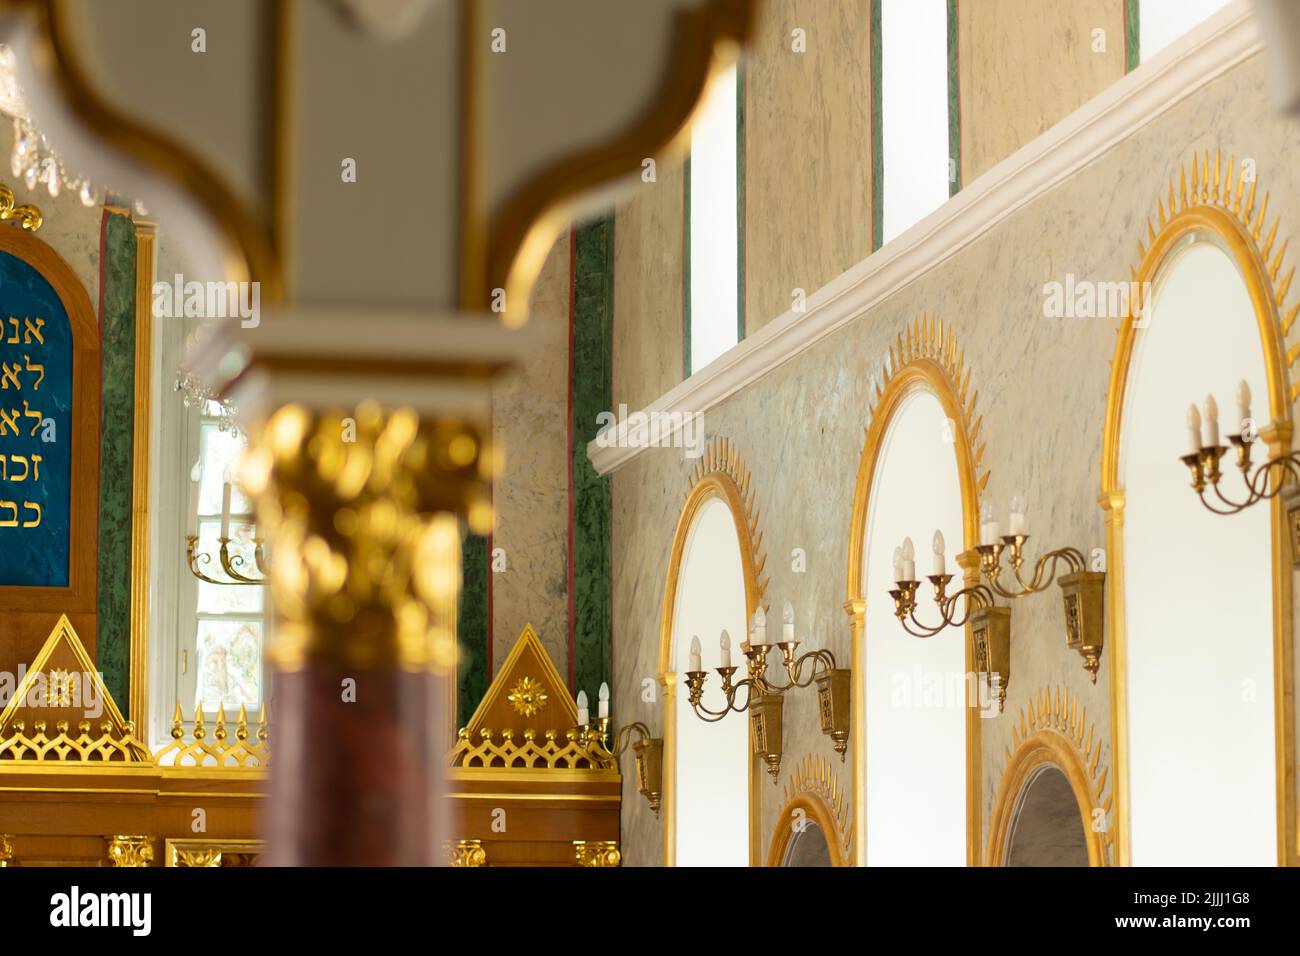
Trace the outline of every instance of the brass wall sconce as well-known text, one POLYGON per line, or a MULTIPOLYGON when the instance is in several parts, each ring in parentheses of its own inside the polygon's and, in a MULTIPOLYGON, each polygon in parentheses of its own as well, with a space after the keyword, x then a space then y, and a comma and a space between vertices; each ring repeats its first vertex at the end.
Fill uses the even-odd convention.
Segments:
POLYGON ((800 642, 794 639, 794 610, 788 601, 784 606, 782 640, 773 644, 766 642, 766 611, 760 606, 751 621, 750 639, 741 646, 747 665, 747 678, 736 683, 733 679, 737 668, 731 664, 730 636, 724 630, 720 636, 721 666, 715 669, 721 678, 726 707, 716 712, 701 704, 708 672, 703 669, 698 636, 692 638, 689 669, 685 674, 689 701, 697 716, 707 722, 717 722, 733 711, 750 714, 751 744, 754 755, 762 758, 775 783, 783 751, 783 695, 790 690, 817 685, 819 719, 823 733, 831 738, 836 752, 845 759, 849 729, 849 710, 851 689, 850 670, 838 668, 833 653, 825 649, 812 650, 801 655, 797 653, 800 642), (774 646, 780 650, 787 680, 774 683, 767 678, 768 655, 774 646), (746 691, 743 703, 737 702, 742 688, 746 691))
POLYGON ((942 533, 936 530, 933 540, 934 572, 926 577, 934 589, 934 600, 939 613, 939 624, 924 623, 916 615, 919 581, 915 570, 914 547, 909 536, 894 553, 895 588, 888 592, 894 600, 895 615, 909 635, 922 639, 935 636, 947 627, 962 627, 970 623, 977 672, 985 678, 990 692, 996 695, 1000 714, 1004 706, 1010 675, 1010 608, 996 606, 993 590, 983 584, 974 584, 949 595, 947 589, 953 575, 946 572, 945 545, 942 533))
POLYGON ((243 556, 230 553, 230 536, 219 537, 218 562, 230 580, 221 580, 204 573, 202 567, 212 564, 212 555, 206 552, 196 553, 198 536, 192 533, 186 536, 188 565, 192 574, 201 581, 212 584, 231 586, 263 585, 268 583, 268 573, 263 541, 260 537, 255 538, 254 561, 259 577, 254 577, 245 573, 247 562, 243 556))
POLYGON ((616 763, 631 743, 634 752, 637 789, 657 818, 660 810, 662 791, 663 739, 654 737, 645 723, 635 722, 619 727, 610 746, 609 691, 607 684, 602 683, 599 691, 598 716, 594 726, 589 721, 588 701, 585 691, 578 691, 577 700, 579 721, 578 736, 598 759, 616 763), (638 735, 636 741, 632 740, 632 734, 638 735))
POLYGON ((1222 476, 1220 461, 1229 449, 1220 443, 1217 403, 1211 394, 1206 396, 1204 418, 1194 404, 1190 405, 1187 416, 1190 452, 1180 458, 1191 472, 1192 486, 1206 509, 1220 515, 1236 514, 1261 501, 1282 495, 1287 517, 1287 528, 1291 542, 1293 566, 1300 567, 1300 454, 1294 452, 1269 459, 1252 472, 1251 447, 1257 437, 1250 414, 1251 391, 1243 379, 1237 387, 1238 410, 1241 423, 1240 433, 1228 435, 1232 447, 1236 449, 1235 459, 1246 489, 1245 499, 1238 501, 1230 500, 1220 491, 1219 484, 1222 476), (1206 499, 1207 485, 1212 489, 1218 505, 1206 499))
POLYGON ((1096 682, 1104 638, 1104 572, 1088 572, 1085 557, 1079 549, 1066 547, 1044 552, 1035 563, 1032 577, 1026 582, 1021 570, 1025 563, 1024 546, 1029 537, 1025 532, 1025 510, 1023 496, 1017 494, 1012 499, 1009 526, 1010 534, 1001 535, 990 504, 986 502, 981 510, 981 544, 976 547, 981 571, 991 590, 999 596, 1012 600, 1044 591, 1055 581, 1062 590, 1067 646, 1079 653, 1092 682, 1096 682), (1001 583, 1001 557, 1006 551, 1016 586, 1008 588, 1001 583), (1063 566, 1067 572, 1057 577, 1058 566, 1063 566))
MULTIPOLYGON (((228 479, 224 484, 218 556, 218 562, 229 580, 220 580, 205 573, 201 568, 212 564, 212 555, 205 552, 196 553, 198 538, 197 526, 186 536, 187 548, 187 564, 192 574, 201 581, 211 584, 230 586, 264 585, 268 583, 269 573, 263 539, 259 536, 254 538, 253 562, 258 576, 249 573, 253 570, 244 556, 231 553, 230 546, 232 539, 230 535, 232 484, 228 479)), ((197 481, 191 481, 191 488, 189 513, 193 522, 197 523, 199 486, 197 481)))

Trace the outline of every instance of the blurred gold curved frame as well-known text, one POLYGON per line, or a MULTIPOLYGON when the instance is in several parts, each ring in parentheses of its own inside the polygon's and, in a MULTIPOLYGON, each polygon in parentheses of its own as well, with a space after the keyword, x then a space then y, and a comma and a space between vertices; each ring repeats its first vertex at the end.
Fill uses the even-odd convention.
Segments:
POLYGON ((1078 806, 1090 867, 1108 866, 1107 846, 1112 842, 1113 830, 1096 830, 1093 825, 1093 810, 1101 809, 1109 814, 1113 799, 1102 797, 1107 781, 1107 768, 1100 765, 1102 742, 1086 712, 1068 690, 1057 687, 1055 692, 1045 687, 1021 712, 1013 730, 1012 743, 1004 750, 1006 762, 994 801, 986 859, 986 866, 1007 867, 1010 835, 1029 785, 1045 768, 1055 767, 1066 777, 1078 806))
MULTIPOLYGON (((474 119, 481 82, 481 52, 476 44, 466 43, 468 76, 462 107, 462 142, 469 148, 462 158, 462 306, 484 309, 493 289, 506 289, 506 323, 519 325, 524 321, 532 287, 557 236, 571 222, 576 201, 586 192, 637 172, 646 157, 683 157, 688 149, 690 127, 702 103, 710 81, 737 60, 741 44, 748 40, 756 20, 757 0, 709 0, 698 7, 677 13, 669 62, 645 112, 633 119, 617 137, 561 158, 533 175, 488 215, 476 172, 483 147, 474 119)), ((465 5, 466 30, 473 31, 474 5, 465 5)))
POLYGON ((262 282, 262 298, 275 302, 282 296, 282 259, 277 240, 283 229, 285 191, 280 186, 284 172, 287 126, 282 112, 286 104, 288 76, 288 20, 294 0, 280 0, 274 7, 274 107, 270 124, 272 159, 276 187, 271 190, 273 211, 267 223, 260 223, 201 159, 168 134, 141 123, 114 108, 95 91, 72 45, 68 24, 74 15, 68 0, 14 0, 37 11, 37 28, 34 32, 33 59, 54 82, 71 110, 95 137, 167 177, 186 194, 197 199, 218 226, 229 249, 238 254, 227 259, 227 273, 262 282))
MULTIPOLYGON (((676 807, 676 674, 673 670, 673 634, 677 594, 686 545, 696 519, 706 503, 720 499, 730 510, 739 540, 746 598, 746 622, 750 620, 763 599, 768 581, 762 577, 765 562, 755 493, 750 487, 750 472, 729 439, 713 439, 693 473, 690 488, 673 537, 662 606, 657 680, 663 689, 663 744, 661 817, 663 822, 663 865, 675 867, 676 807)), ((750 866, 762 866, 760 843, 761 803, 760 796, 761 770, 747 746, 749 799, 748 803, 750 866)))
MULTIPOLYGON (((1282 314, 1294 269, 1282 275, 1286 242, 1274 252, 1279 220, 1268 226, 1268 194, 1256 207, 1257 179, 1246 185, 1239 174, 1234 182, 1235 159, 1223 164, 1220 153, 1195 155, 1171 178, 1166 199, 1157 198, 1157 216, 1147 220, 1144 238, 1138 244, 1139 263, 1130 276, 1138 289, 1155 282, 1166 259, 1190 240, 1212 241, 1234 261, 1251 298, 1264 357, 1271 424, 1259 432, 1268 445, 1270 458, 1284 456, 1291 450, 1292 428, 1290 402, 1297 397, 1294 385, 1288 394, 1286 369, 1300 357, 1300 349, 1285 350, 1285 337, 1295 322, 1300 302, 1282 314)), ((1120 479, 1120 455, 1124 405, 1139 319, 1148 303, 1141 302, 1122 320, 1112 365, 1103 437, 1100 505, 1105 513, 1108 555, 1106 609, 1110 649, 1112 738, 1115 779, 1117 864, 1131 865, 1128 802, 1129 771, 1123 534, 1125 492, 1120 479)), ((1297 863, 1296 818, 1292 572, 1282 502, 1276 497, 1270 503, 1270 529, 1273 584, 1273 647, 1277 829, 1278 864, 1297 863)))
MULTIPOLYGON (((988 481, 988 471, 979 472, 985 446, 978 441, 983 420, 975 415, 976 392, 970 391, 970 372, 952 331, 933 317, 919 317, 891 345, 876 392, 857 473, 849 530, 846 613, 851 617, 852 665, 855 685, 852 697, 851 732, 854 833, 854 865, 866 866, 866 705, 861 688, 865 671, 865 617, 867 601, 873 596, 864 595, 863 555, 872 490, 890 420, 906 398, 919 391, 929 392, 938 400, 952 426, 954 452, 962 498, 964 550, 970 552, 978 542, 979 495, 988 481)), ((980 792, 981 782, 980 719, 973 708, 966 708, 966 751, 967 865, 978 866, 980 859, 980 792)), ((978 561, 960 558, 966 587, 979 583, 978 561)), ((966 670, 969 674, 977 668, 968 624, 965 645, 966 670)))

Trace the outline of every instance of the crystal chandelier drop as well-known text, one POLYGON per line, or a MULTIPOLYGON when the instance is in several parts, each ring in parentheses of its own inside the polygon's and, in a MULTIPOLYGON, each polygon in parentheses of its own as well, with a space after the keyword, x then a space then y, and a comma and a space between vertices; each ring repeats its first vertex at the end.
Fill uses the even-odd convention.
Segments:
MULTIPOLYGON (((173 389, 181 394, 183 405, 187 408, 195 408, 202 414, 211 414, 217 416, 218 431, 238 437, 240 431, 237 421, 237 409, 229 400, 221 397, 209 386, 192 372, 183 369, 178 372, 173 389)), ((184 352, 189 353, 196 344, 200 330, 196 330, 189 337, 184 352)))
POLYGON ((69 173, 58 154, 33 122, 17 79, 14 53, 6 46, 0 44, 0 111, 13 119, 14 144, 11 154, 11 172, 31 190, 43 184, 51 197, 56 197, 64 190, 76 190, 83 205, 90 207, 96 205, 102 197, 100 192, 84 177, 69 173))

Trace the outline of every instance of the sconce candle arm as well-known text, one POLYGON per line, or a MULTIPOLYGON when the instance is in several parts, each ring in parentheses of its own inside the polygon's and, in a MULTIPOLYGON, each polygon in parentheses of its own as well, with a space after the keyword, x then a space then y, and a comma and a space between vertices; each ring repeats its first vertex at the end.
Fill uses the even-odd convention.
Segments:
POLYGON ((836 669, 836 661, 833 653, 826 649, 819 649, 807 652, 797 658, 793 657, 798 642, 790 642, 789 649, 784 645, 778 645, 783 651, 785 669, 789 679, 789 683, 775 684, 768 680, 765 674, 759 676, 762 690, 766 693, 783 693, 791 689, 808 687, 821 675, 836 669), (802 676, 806 664, 811 666, 807 677, 802 676))
POLYGON ((910 635, 920 638, 927 638, 937 634, 947 627, 963 627, 975 611, 995 605, 993 590, 982 583, 966 587, 950 596, 946 594, 946 585, 953 575, 932 575, 927 578, 934 585, 936 603, 942 620, 936 625, 929 625, 919 620, 916 615, 916 593, 919 581, 899 581, 896 588, 889 592, 895 601, 895 615, 910 635), (957 603, 964 598, 964 612, 958 617, 957 603))
POLYGON ((1081 551, 1072 547, 1059 548, 1045 553, 1036 560, 1032 578, 1027 582, 1022 575, 1021 569, 1024 564, 1023 547, 1029 536, 1020 534, 1003 536, 1001 544, 977 545, 981 569, 992 591, 1004 598, 1013 599, 1042 591, 1049 587, 1057 577, 1059 565, 1063 565, 1066 575, 1086 570, 1086 561, 1081 551), (1000 581, 1001 569, 1001 556, 1004 549, 1010 553, 1010 563, 1018 591, 1003 586, 1000 581))

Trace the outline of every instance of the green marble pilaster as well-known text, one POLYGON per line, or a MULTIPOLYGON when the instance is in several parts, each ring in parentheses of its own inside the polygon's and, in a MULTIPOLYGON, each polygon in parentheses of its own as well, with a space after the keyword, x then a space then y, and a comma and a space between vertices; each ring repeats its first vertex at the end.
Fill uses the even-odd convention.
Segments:
POLYGON ((461 651, 457 672, 457 727, 465 726, 485 694, 489 683, 488 664, 489 643, 488 620, 490 609, 488 597, 489 553, 487 539, 467 532, 462 542, 462 563, 463 581, 457 607, 457 634, 461 651))
POLYGON ((1125 0, 1124 7, 1125 30, 1126 72, 1135 69, 1140 63, 1140 39, 1139 0, 1125 0))
POLYGON ((958 0, 948 0, 947 5, 948 122, 949 140, 949 159, 954 172, 950 179, 950 196, 955 195, 961 188, 961 125, 958 62, 958 0))
POLYGON ((133 476, 136 244, 135 227, 128 216, 106 211, 102 237, 101 292, 102 420, 100 450, 100 489, 98 553, 98 615, 97 666, 119 707, 125 709, 129 701, 130 660, 132 491, 133 476))
POLYGON ((572 691, 586 690, 594 705, 600 683, 611 681, 612 639, 611 576, 611 513, 610 478, 598 476, 586 454, 587 443, 596 437, 598 413, 609 410, 612 403, 612 339, 614 219, 612 213, 576 229, 574 253, 572 425, 573 557, 572 604, 573 608, 571 673, 572 691))

